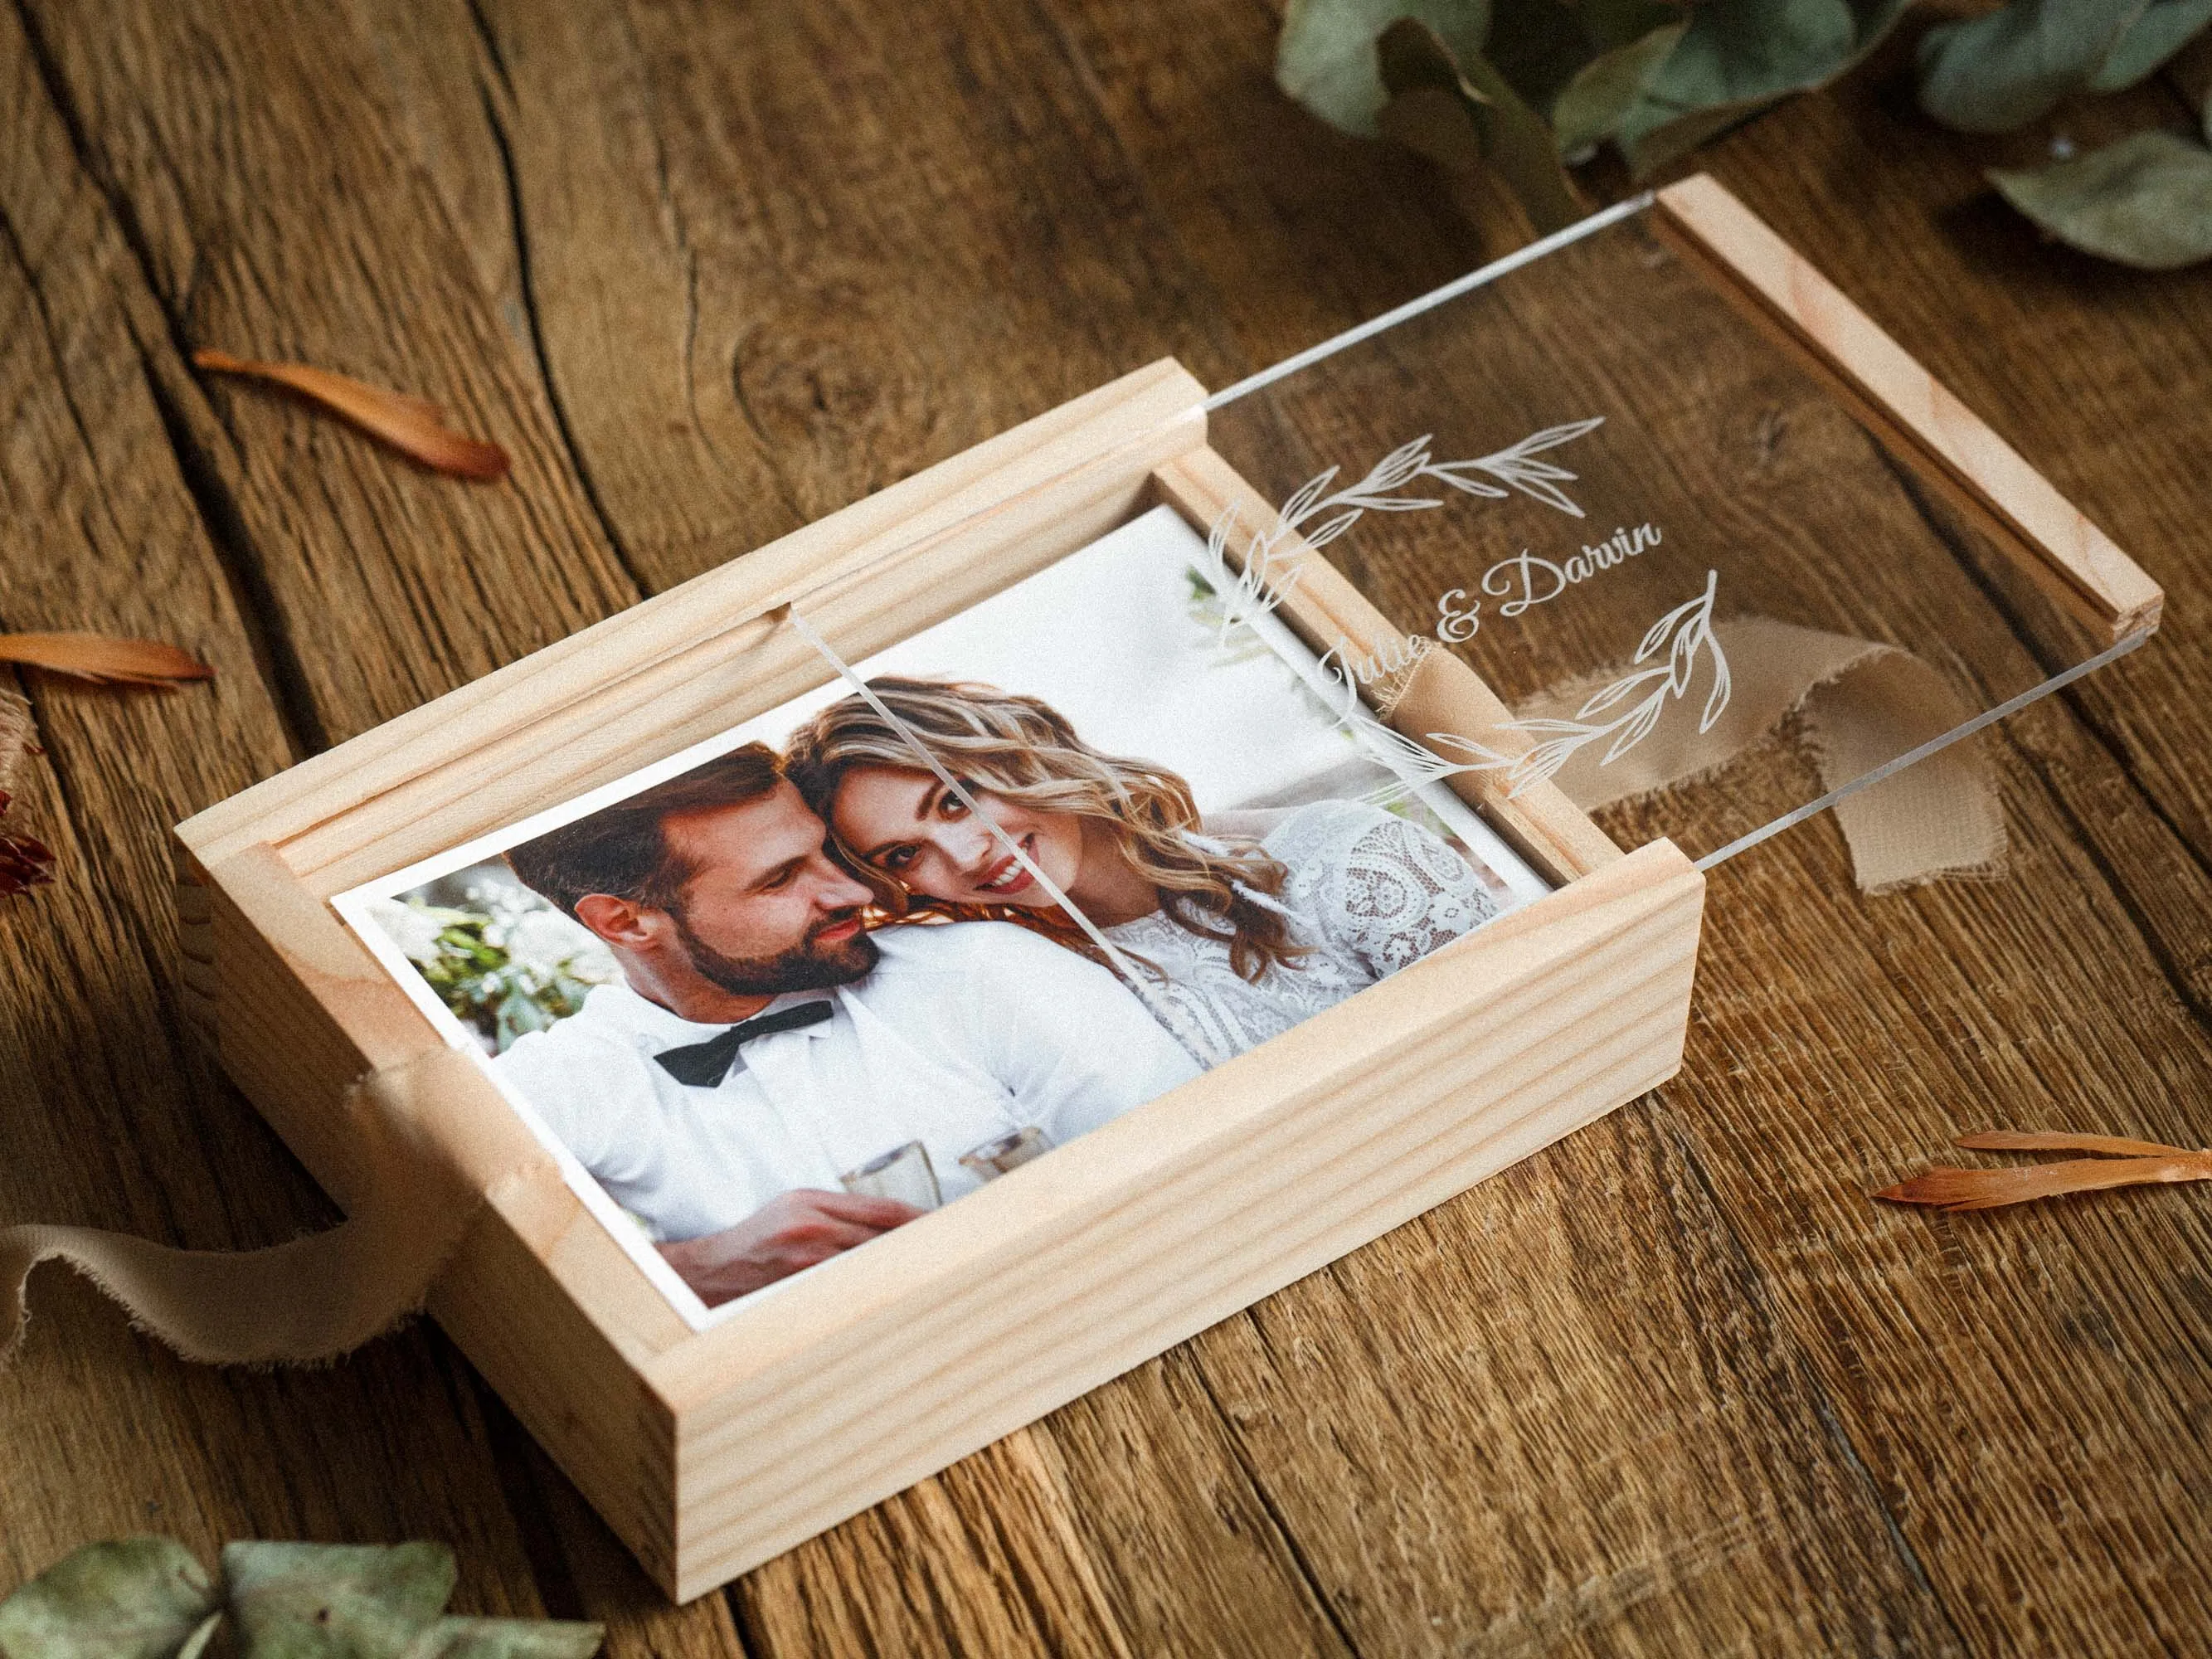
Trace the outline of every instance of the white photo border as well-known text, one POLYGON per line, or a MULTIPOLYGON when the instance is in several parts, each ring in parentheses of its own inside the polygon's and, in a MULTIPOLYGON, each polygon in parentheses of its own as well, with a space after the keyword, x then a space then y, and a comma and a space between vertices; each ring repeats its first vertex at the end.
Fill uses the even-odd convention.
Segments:
MULTIPOLYGON (((416 964, 374 918, 371 906, 496 857, 514 846, 576 821, 731 751, 750 739, 746 730, 770 709, 580 795, 333 896, 330 904, 450 1047, 467 1054, 540 1143, 555 1157, 566 1182, 693 1331, 704 1331, 805 1275, 803 1271, 711 1309, 687 1285, 631 1218, 559 1139, 531 1103, 495 1066, 476 1036, 444 1003, 416 964)), ((1554 890, 1480 817, 1440 783, 1400 775, 1407 796, 1431 811, 1504 879, 1515 908, 1554 890)), ((1329 708, 1341 703, 1346 690, 1283 620, 1267 611, 1242 619, 1329 708)), ((1188 560, 1189 572, 1203 579, 1208 574, 1198 556, 1188 560)), ((841 678, 835 665, 824 659, 824 685, 841 678)), ((1188 521, 1169 506, 1150 511, 1170 515, 1188 529, 1188 521)), ((1144 513, 1109 533, 1115 534, 1152 514, 1144 513)))

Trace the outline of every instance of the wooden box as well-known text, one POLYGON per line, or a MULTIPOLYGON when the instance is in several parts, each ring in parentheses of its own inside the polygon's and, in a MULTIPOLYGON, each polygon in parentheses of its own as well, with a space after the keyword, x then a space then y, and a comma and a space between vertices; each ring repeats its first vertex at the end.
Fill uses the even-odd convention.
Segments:
MULTIPOLYGON (((501 1191, 471 1230, 433 1293, 430 1310, 673 1598, 694 1598, 1376 1237, 1668 1079, 1680 1066, 1706 890, 1701 870, 1664 836, 1626 853, 1551 781, 1510 787, 1495 769, 1450 780, 1556 890, 1091 1135, 700 1330, 684 1320, 558 1173, 501 1191)), ((830 677, 787 620, 792 605, 852 659, 975 602, 1162 502, 1205 532, 1231 505, 1248 528, 1275 523, 1268 497, 1209 444, 1208 392, 1176 363, 1158 362, 273 778, 182 824, 193 990, 228 1072, 340 1205, 361 1190, 361 1132, 340 1103, 357 1077, 440 1049, 443 1039, 330 908, 331 896, 679 750, 830 677)), ((2028 468, 1716 185, 1694 179, 1633 210, 1650 238, 1957 513, 2102 653, 2155 623, 2157 590, 2028 468)), ((1403 626, 1316 556, 1279 612, 1314 647, 1384 652, 1403 626)), ((1496 730, 1510 714, 1474 666, 1443 653, 1410 735, 1496 730)), ((453 1115, 513 1115, 487 1080, 456 1085, 453 1115)))

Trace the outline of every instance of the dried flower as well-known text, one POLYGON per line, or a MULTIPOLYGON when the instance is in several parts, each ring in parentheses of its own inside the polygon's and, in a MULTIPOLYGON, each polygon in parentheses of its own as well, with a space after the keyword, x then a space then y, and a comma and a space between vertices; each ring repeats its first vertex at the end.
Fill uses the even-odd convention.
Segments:
MULTIPOLYGON (((55 855, 45 844, 33 837, 0 831, 0 896, 12 896, 51 880, 55 855)), ((13 797, 0 790, 0 815, 3 817, 13 797)))
POLYGON ((1937 1206, 1953 1211, 1993 1208, 2049 1196, 2133 1185, 2212 1180, 2212 1149, 2197 1151, 2123 1138, 2065 1133, 1995 1131, 1960 1137, 1955 1144, 1968 1150, 2087 1152, 2091 1157, 2027 1167, 1968 1169, 1940 1166, 1871 1196, 1892 1202, 1937 1206))
POLYGON ((441 410, 432 402, 379 387, 339 374, 303 364, 242 360, 212 349, 194 351, 193 364, 204 370, 256 378, 282 386, 313 401, 434 471, 477 480, 494 480, 505 475, 510 465, 507 454, 499 445, 467 437, 444 426, 441 410))
POLYGON ((0 634, 0 661, 66 675, 94 683, 170 689, 179 681, 211 679, 215 671, 177 647, 157 641, 121 638, 88 632, 0 634))

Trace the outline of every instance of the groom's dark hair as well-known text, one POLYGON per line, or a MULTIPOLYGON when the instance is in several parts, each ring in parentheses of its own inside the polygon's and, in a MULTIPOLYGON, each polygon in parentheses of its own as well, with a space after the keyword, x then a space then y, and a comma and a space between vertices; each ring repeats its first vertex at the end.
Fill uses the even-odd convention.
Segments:
POLYGON ((764 744, 751 743, 506 851, 505 858, 520 881, 574 918, 578 902, 590 894, 606 894, 641 907, 676 911, 683 889, 696 871, 669 846, 663 827, 667 817, 686 812, 745 805, 771 793, 782 778, 779 757, 764 744))

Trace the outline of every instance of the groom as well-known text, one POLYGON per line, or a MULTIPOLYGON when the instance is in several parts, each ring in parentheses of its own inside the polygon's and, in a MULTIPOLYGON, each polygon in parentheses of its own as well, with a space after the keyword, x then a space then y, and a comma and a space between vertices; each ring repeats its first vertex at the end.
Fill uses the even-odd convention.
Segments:
POLYGON ((862 929, 871 892, 827 854, 824 826, 781 775, 774 751, 754 743, 509 850, 516 876, 606 942, 622 968, 623 982, 594 988, 575 1016, 519 1041, 495 1064, 617 1202, 644 1220, 677 1273, 711 1306, 872 1239, 921 1212, 905 1204, 840 1190, 839 1176, 913 1140, 921 1141, 947 1199, 979 1185, 959 1156, 1025 1126, 1060 1145, 1193 1077, 1197 1066, 1109 971, 1026 930, 1000 922, 862 929))

